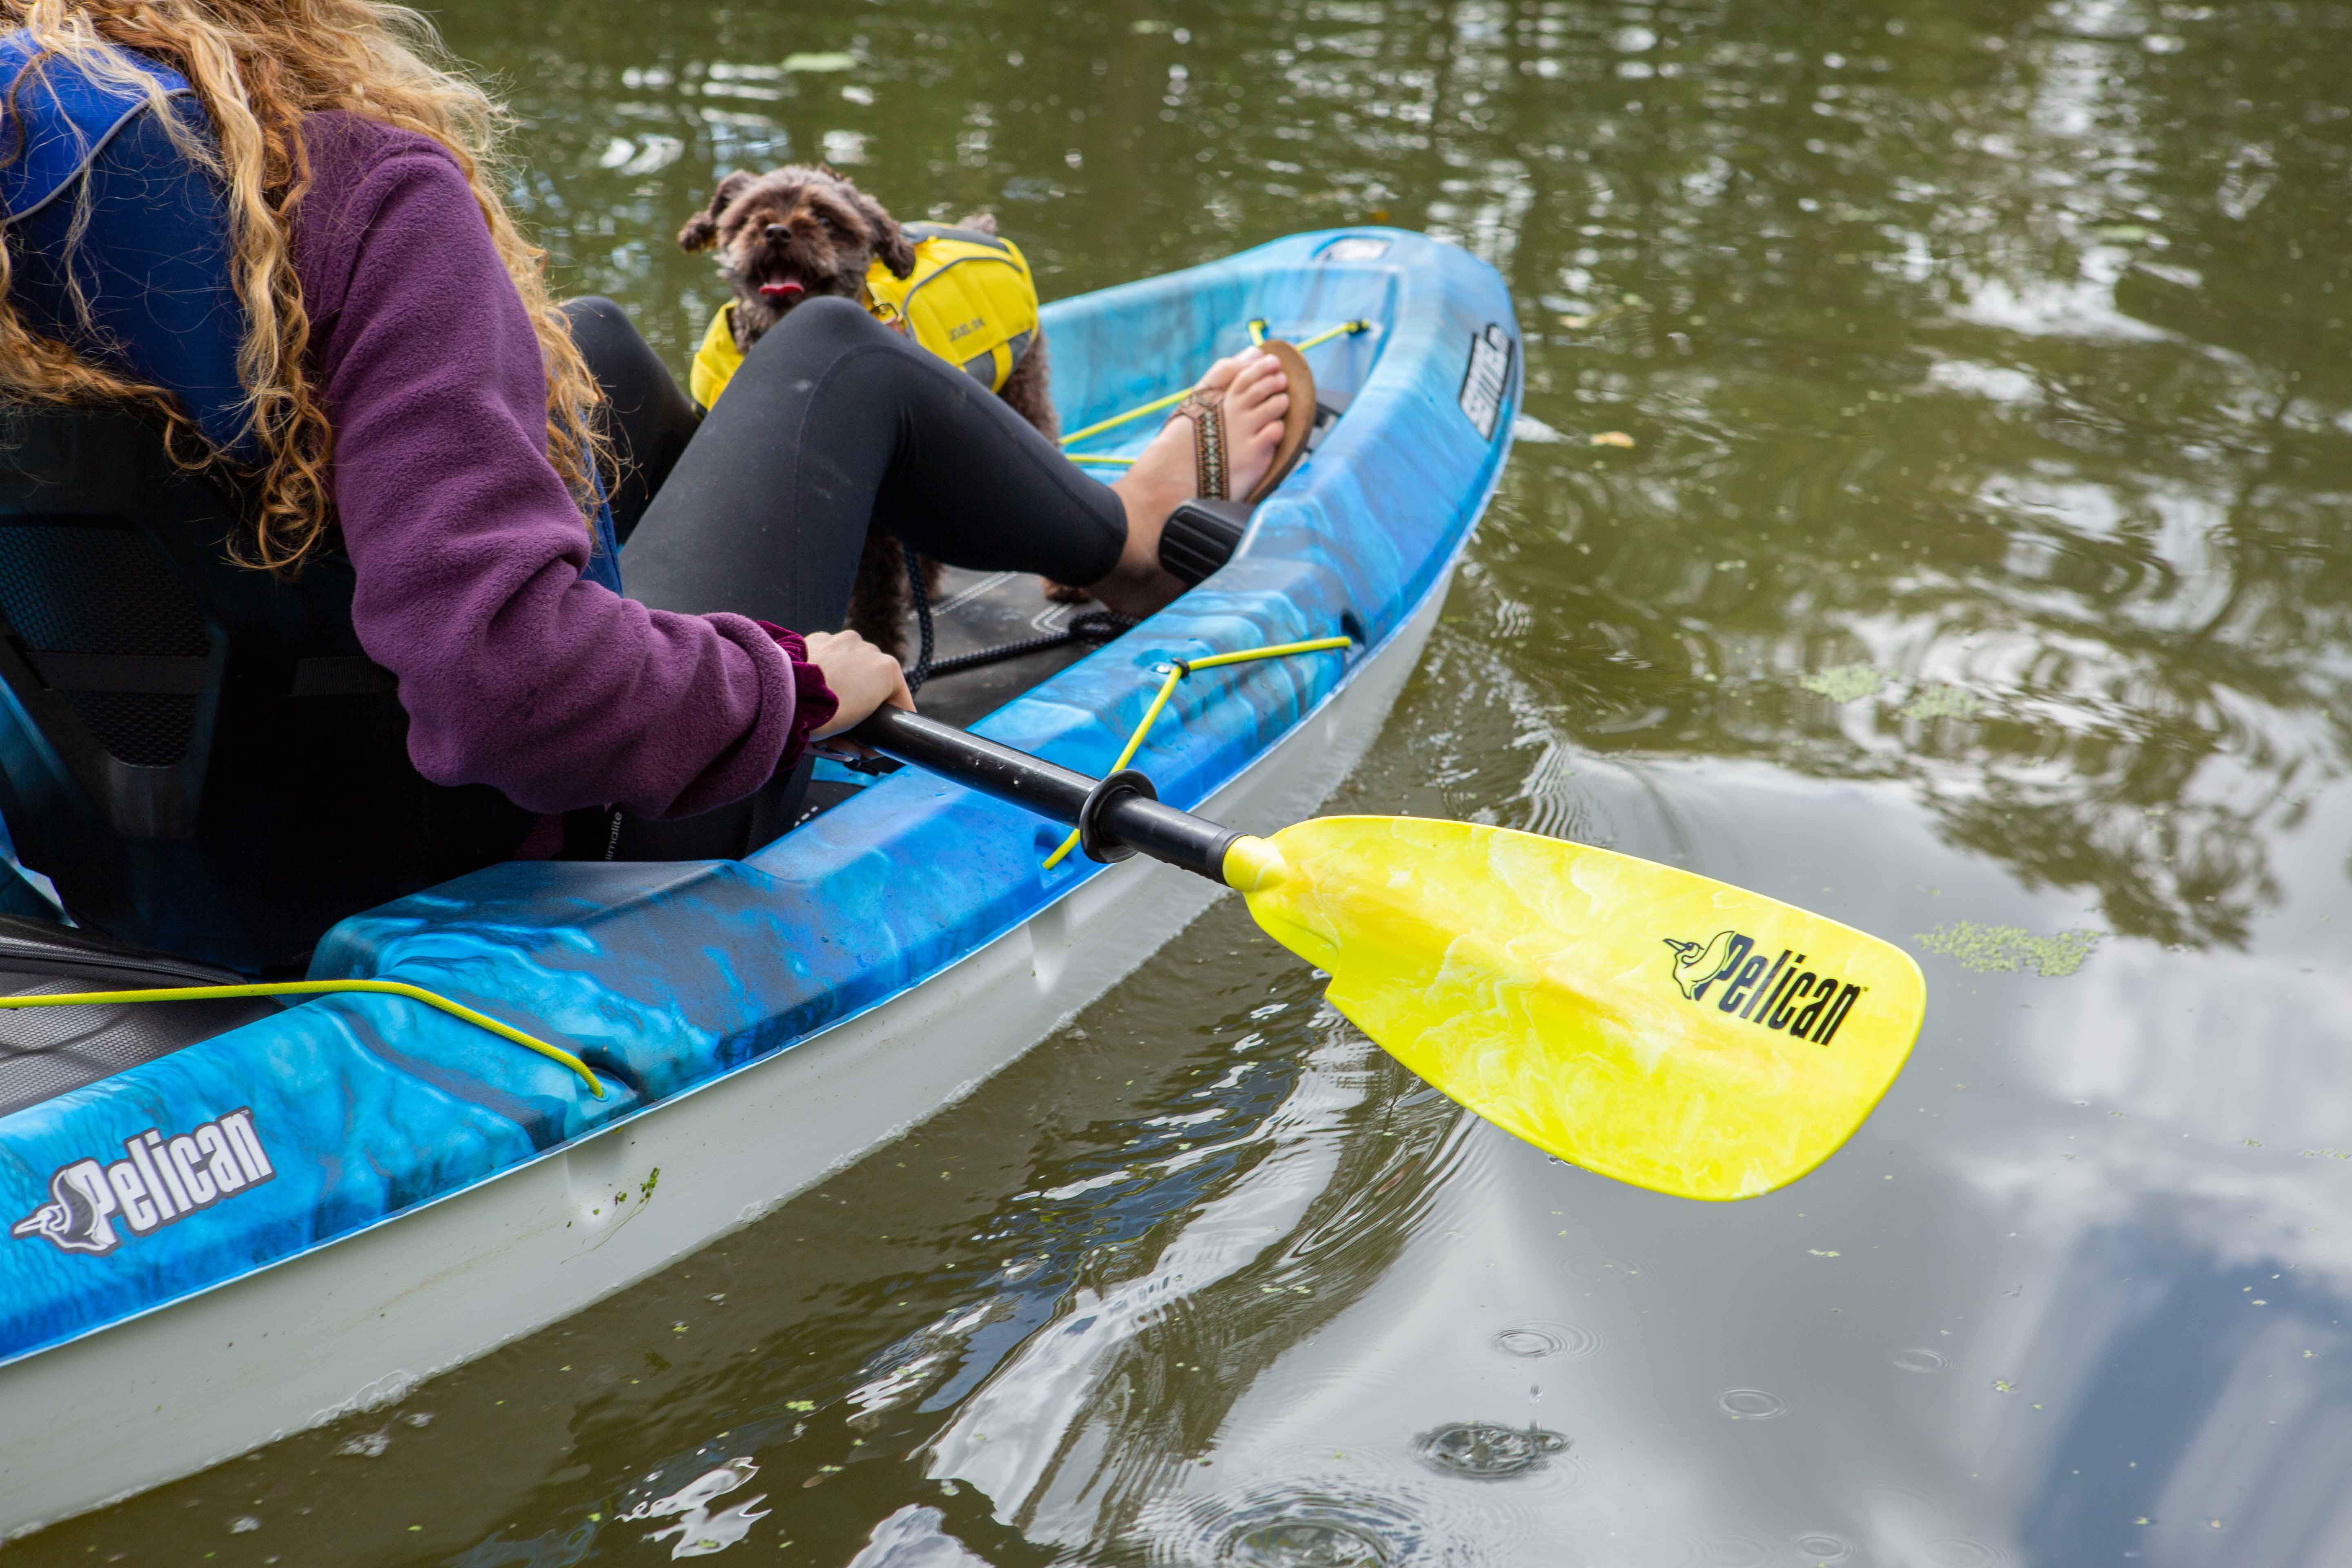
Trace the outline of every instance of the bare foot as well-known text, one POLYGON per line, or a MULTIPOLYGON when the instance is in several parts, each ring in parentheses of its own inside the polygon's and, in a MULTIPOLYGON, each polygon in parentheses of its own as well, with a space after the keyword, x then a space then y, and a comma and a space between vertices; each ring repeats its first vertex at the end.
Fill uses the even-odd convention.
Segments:
MULTIPOLYGON (((1184 584, 1159 566, 1160 531, 1175 507, 1197 494, 1192 417, 1172 417, 1111 489, 1121 498, 1129 528, 1119 563, 1108 577, 1092 586, 1093 595, 1116 612, 1139 618, 1166 605, 1182 592, 1184 584)), ((1205 390, 1223 389, 1229 489, 1236 496, 1248 494, 1266 473, 1281 441, 1288 405, 1286 378, 1277 360, 1254 347, 1213 364, 1197 385, 1205 390)))

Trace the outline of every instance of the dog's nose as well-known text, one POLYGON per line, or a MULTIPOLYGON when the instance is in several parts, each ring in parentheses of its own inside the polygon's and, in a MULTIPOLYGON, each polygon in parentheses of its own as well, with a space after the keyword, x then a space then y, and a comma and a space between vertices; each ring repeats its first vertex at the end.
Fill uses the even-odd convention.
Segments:
POLYGON ((771 243, 782 243, 790 237, 790 229, 784 224, 769 224, 763 229, 764 237, 771 243))

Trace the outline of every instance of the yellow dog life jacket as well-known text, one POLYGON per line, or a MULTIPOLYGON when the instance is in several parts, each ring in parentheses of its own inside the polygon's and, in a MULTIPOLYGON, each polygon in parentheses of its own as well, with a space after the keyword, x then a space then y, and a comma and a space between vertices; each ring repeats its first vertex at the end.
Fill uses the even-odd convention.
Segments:
MULTIPOLYGON (((915 247, 916 266, 908 279, 898 279, 877 259, 868 272, 866 304, 877 318, 977 379, 998 392, 1035 340, 1040 309, 1029 265, 1013 242, 974 230, 917 223, 904 229, 915 247)), ((732 331, 732 300, 715 315, 694 358, 690 380, 691 395, 706 409, 713 405, 744 359, 732 331)))

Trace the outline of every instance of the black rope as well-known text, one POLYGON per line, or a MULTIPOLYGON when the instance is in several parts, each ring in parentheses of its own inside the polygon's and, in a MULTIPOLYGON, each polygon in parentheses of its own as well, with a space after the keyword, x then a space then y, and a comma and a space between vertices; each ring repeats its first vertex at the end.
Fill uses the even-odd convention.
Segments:
POLYGON ((908 576, 912 602, 917 615, 919 632, 919 650, 916 664, 905 676, 909 694, 919 690, 924 682, 936 671, 933 665, 935 628, 921 558, 914 548, 901 541, 901 547, 908 576))
POLYGON ((913 548, 904 546, 910 592, 919 626, 919 652, 915 664, 905 672, 909 693, 918 691, 928 679, 1076 643, 1107 644, 1138 623, 1135 619, 1107 610, 1093 610, 1076 616, 1062 631, 1013 641, 943 659, 935 659, 935 625, 920 561, 913 548))
POLYGON ((926 672, 931 676, 941 676, 1013 658, 1028 654, 1078 643, 1103 644, 1112 640, 1138 623, 1132 619, 1107 610, 1094 610, 1075 616, 1064 630, 985 648, 938 661, 926 672))

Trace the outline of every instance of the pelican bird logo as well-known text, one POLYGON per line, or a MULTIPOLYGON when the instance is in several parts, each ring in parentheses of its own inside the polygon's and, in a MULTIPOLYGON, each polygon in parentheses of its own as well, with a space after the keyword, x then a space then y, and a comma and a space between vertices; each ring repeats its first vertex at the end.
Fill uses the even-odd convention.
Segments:
POLYGON ((118 1246, 118 1236, 107 1215, 116 1207, 101 1167, 94 1161, 84 1160, 54 1172, 50 1184, 50 1201, 10 1226, 8 1234, 15 1238, 44 1237, 64 1251, 105 1254, 118 1246))
POLYGON ((1662 939, 1676 954, 1671 962, 1674 978, 1686 999, 1694 999, 1697 988, 1721 976, 1729 966, 1729 952, 1736 932, 1725 929, 1705 942, 1662 939))

